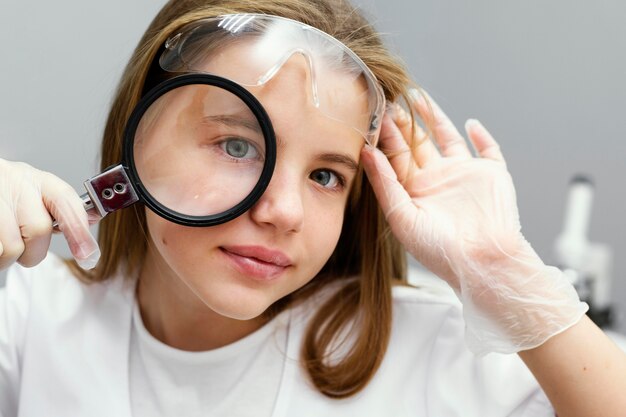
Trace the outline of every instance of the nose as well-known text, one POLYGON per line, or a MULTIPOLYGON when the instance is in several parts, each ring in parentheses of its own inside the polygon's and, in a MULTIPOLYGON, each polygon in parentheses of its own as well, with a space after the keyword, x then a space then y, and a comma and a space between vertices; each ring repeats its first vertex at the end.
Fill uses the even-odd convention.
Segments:
POLYGON ((271 180, 267 188, 262 196, 250 210, 251 217, 255 223, 274 227, 278 231, 283 233, 298 232, 302 229, 304 213, 302 182, 298 180, 298 176, 295 172, 291 172, 287 167, 279 167, 277 164, 271 180))

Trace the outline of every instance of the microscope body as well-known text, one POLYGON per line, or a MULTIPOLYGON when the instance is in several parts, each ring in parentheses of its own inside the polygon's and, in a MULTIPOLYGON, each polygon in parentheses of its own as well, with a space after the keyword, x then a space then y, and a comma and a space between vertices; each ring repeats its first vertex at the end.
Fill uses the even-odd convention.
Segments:
POLYGON ((579 175, 573 178, 569 186, 562 233, 555 240, 554 250, 557 266, 561 268, 568 277, 576 289, 581 299, 589 304, 590 308, 588 315, 600 328, 611 328, 615 323, 615 315, 611 305, 612 277, 613 254, 610 246, 603 243, 590 242, 588 238, 588 230, 591 213, 594 188, 592 181, 587 177, 579 175))

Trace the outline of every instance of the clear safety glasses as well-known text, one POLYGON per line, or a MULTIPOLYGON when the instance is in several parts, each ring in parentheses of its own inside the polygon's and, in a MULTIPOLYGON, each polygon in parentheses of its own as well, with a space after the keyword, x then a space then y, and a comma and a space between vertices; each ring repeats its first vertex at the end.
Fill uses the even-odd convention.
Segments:
POLYGON ((159 61, 161 68, 168 72, 193 73, 209 73, 229 79, 253 92, 280 76, 282 70, 291 60, 304 60, 306 71, 301 88, 310 94, 310 106, 332 119, 346 124, 361 134, 368 143, 375 145, 385 105, 384 93, 372 72, 355 53, 335 38, 315 28, 293 20, 274 16, 254 14, 237 14, 195 21, 183 27, 166 41, 166 49, 159 61), (231 64, 233 59, 237 59, 238 71, 226 70, 222 62, 226 58, 231 64), (346 105, 357 102, 362 104, 358 106, 346 105))
POLYGON ((303 99, 297 109, 307 116, 321 116, 348 127, 370 144, 376 143, 384 108, 384 95, 373 74, 356 55, 336 39, 314 28, 292 20, 266 15, 246 14, 224 16, 192 22, 175 32, 167 41, 159 62, 162 69, 175 75, 152 88, 138 103, 126 126, 122 162, 85 182, 88 193, 83 196, 86 209, 93 209, 101 216, 140 201, 165 219, 188 226, 208 226, 223 223, 244 213, 259 199, 271 179, 276 159, 276 140, 271 120, 263 104, 264 95, 284 73, 291 72, 288 78, 303 99))

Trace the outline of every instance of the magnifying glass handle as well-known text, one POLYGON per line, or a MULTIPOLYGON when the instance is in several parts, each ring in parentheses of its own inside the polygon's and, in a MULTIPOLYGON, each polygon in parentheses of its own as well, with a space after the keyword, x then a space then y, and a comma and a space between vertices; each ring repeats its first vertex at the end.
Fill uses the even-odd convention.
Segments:
MULTIPOLYGON (((129 206, 140 200, 128 176, 124 167, 120 164, 109 168, 83 183, 88 192, 80 196, 86 211, 102 218, 107 214, 129 206)), ((53 231, 59 231, 58 223, 55 219, 53 222, 53 231)))

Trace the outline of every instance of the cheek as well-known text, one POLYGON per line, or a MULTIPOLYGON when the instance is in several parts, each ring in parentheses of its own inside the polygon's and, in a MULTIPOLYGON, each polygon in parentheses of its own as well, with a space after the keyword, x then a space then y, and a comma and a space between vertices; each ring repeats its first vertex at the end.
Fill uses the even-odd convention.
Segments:
POLYGON ((161 218, 149 210, 146 210, 146 220, 151 239, 159 254, 174 271, 179 274, 182 268, 188 268, 196 263, 190 261, 194 258, 197 258, 201 249, 201 243, 202 239, 196 235, 200 230, 197 228, 186 227, 178 225, 161 218))
POLYGON ((324 266, 334 251, 340 236, 343 224, 343 216, 345 204, 340 204, 329 210, 327 205, 326 209, 316 210, 307 217, 304 237, 305 241, 308 242, 307 253, 316 254, 310 258, 315 260, 312 266, 314 276, 324 266))

